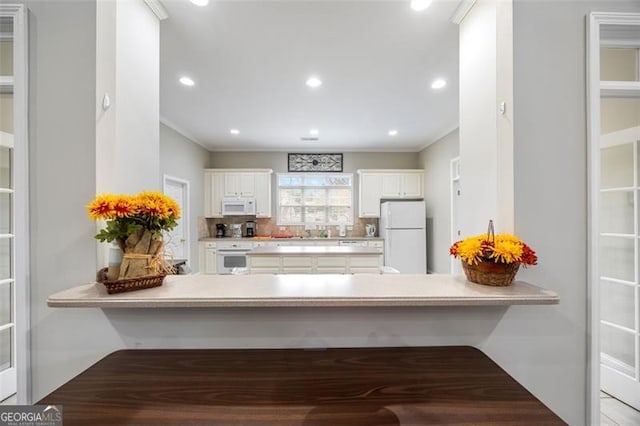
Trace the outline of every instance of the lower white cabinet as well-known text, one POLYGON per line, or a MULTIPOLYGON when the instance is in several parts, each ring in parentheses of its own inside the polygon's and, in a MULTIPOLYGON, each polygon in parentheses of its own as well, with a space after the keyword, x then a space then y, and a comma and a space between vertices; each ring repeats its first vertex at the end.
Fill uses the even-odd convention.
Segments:
POLYGON ((200 273, 205 274, 217 274, 217 251, 215 242, 201 242, 199 245, 199 257, 200 273))

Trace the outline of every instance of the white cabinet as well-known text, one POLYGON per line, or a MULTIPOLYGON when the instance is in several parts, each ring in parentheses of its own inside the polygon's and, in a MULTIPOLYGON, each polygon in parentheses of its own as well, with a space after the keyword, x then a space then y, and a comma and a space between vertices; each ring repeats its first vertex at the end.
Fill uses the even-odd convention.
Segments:
POLYGON ((224 175, 221 173, 205 170, 204 175, 204 211, 205 217, 222 217, 222 201, 223 195, 224 175))
POLYGON ((380 200, 382 197, 382 175, 374 173, 360 173, 359 194, 359 217, 379 217, 380 213, 380 200))
POLYGON ((423 185, 424 177, 424 170, 411 170, 363 169, 357 171, 359 178, 359 217, 380 217, 380 199, 411 199, 424 197, 424 189, 423 185))
POLYGON ((215 242, 201 242, 199 245, 199 261, 200 273, 205 274, 217 274, 217 251, 215 242))
POLYGON ((272 202, 271 179, 271 172, 256 172, 254 175, 254 191, 256 202, 256 218, 268 218, 272 217, 272 202))
POLYGON ((205 217, 222 217, 222 209, 221 205, 223 197, 242 198, 256 198, 256 217, 261 218, 266 218, 271 217, 271 181, 272 169, 205 169, 204 174, 204 187, 205 217))
POLYGON ((251 172, 224 172, 224 197, 255 197, 255 175, 251 172))

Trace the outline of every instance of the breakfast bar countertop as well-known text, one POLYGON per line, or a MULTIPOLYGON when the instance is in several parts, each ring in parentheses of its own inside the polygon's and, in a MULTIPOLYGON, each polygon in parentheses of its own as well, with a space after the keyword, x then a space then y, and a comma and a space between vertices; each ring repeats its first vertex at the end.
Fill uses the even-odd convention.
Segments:
POLYGON ((383 253, 380 248, 349 246, 299 246, 285 246, 283 247, 257 247, 246 253, 247 256, 275 256, 306 255, 321 256, 344 255, 382 255, 383 253))
POLYGON ((228 307, 383 307, 406 306, 483 306, 542 305, 559 304, 558 293, 519 280, 506 287, 494 287, 471 283, 461 276, 439 274, 417 275, 408 274, 282 275, 257 274, 253 275, 171 275, 166 277, 163 286, 129 292, 109 295, 102 284, 90 283, 67 289, 51 295, 47 301, 49 307, 145 308, 205 308, 228 307))

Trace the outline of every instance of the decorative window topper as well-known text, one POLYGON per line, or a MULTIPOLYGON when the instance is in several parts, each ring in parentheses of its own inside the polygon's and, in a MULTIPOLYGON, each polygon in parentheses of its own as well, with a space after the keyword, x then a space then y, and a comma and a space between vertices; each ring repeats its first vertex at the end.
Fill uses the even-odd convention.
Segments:
POLYGON ((288 153, 288 172, 343 172, 343 154, 339 153, 320 153, 316 154, 304 153, 288 153))

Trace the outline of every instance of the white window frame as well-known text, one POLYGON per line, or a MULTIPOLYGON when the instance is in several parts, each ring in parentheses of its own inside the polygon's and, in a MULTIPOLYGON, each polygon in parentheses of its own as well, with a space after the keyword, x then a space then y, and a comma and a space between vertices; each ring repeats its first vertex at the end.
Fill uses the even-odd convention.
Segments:
MULTIPOLYGON (((277 204, 276 209, 277 225, 282 226, 333 226, 346 225, 350 226, 354 224, 355 218, 354 189, 354 173, 328 173, 324 172, 314 173, 297 173, 279 173, 276 175, 277 195, 277 204), (281 200, 281 189, 296 189, 294 188, 307 189, 329 189, 336 188, 343 189, 347 188, 351 189, 350 206, 352 212, 350 221, 338 222, 325 222, 321 223, 315 222, 287 222, 283 221, 280 214, 281 200), (322 177, 334 176, 349 177, 351 183, 350 187, 342 186, 280 186, 280 178, 283 177, 299 176, 303 177, 314 176, 324 176, 322 177)), ((331 207, 327 204, 324 204, 326 208, 331 207)), ((303 216, 304 214, 304 205, 303 208, 303 216)))

